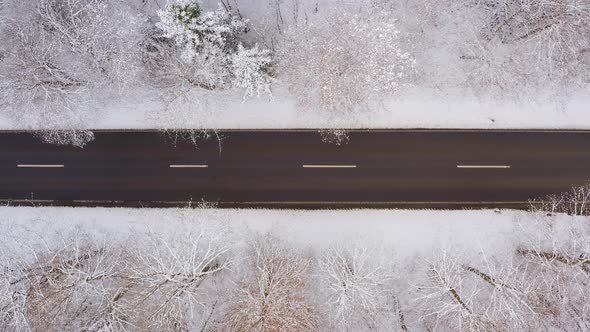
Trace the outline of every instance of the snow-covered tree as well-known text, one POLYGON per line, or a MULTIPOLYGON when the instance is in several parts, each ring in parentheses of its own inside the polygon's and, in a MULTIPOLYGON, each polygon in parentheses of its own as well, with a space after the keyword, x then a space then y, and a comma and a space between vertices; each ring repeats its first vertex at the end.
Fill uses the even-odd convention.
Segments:
POLYGON ((327 298, 326 307, 333 327, 339 329, 346 329, 360 326, 363 322, 369 324, 366 326, 373 326, 376 318, 381 311, 387 311, 392 309, 386 307, 387 299, 392 296, 394 274, 392 262, 387 260, 393 258, 384 250, 380 250, 365 243, 339 243, 332 246, 323 253, 318 262, 320 274, 321 287, 327 298))
MULTIPOLYGON (((169 234, 136 232, 132 240, 115 236, 94 236, 78 231, 55 235, 40 234, 36 237, 34 232, 25 232, 21 229, 13 233, 25 237, 17 241, 8 236, 0 245, 0 329, 10 331, 42 330, 51 332, 69 330, 100 331, 152 330, 165 331, 195 331, 211 329, 224 314, 217 312, 226 305, 219 293, 233 284, 222 280, 232 261, 229 250, 228 234, 223 226, 191 221, 190 226, 169 234)), ((179 217, 186 218, 184 213, 179 217)))
POLYGON ((242 280, 238 284, 239 288, 234 297, 227 316, 227 329, 234 331, 280 331, 284 330, 315 331, 318 327, 318 318, 316 310, 307 297, 309 276, 308 276, 311 260, 293 248, 289 247, 284 241, 269 234, 265 234, 253 240, 248 249, 247 264, 242 280))
POLYGON ((587 69, 590 57, 587 51, 590 47, 590 3, 586 0, 501 0, 470 3, 456 2, 454 8, 472 13, 472 18, 467 20, 473 37, 461 47, 464 53, 462 57, 467 74, 466 85, 485 92, 491 88, 500 93, 504 98, 537 95, 541 93, 551 93, 555 95, 567 95, 567 89, 583 87, 588 83, 590 73, 587 69))
POLYGON ((231 243, 227 243, 227 233, 223 227, 203 224, 197 221, 182 231, 167 235, 149 233, 138 238, 133 250, 132 258, 125 270, 123 278, 132 281, 133 285, 130 296, 134 305, 141 306, 142 310, 135 310, 129 316, 135 326, 145 330, 171 331, 203 329, 207 323, 207 317, 211 315, 219 300, 215 296, 215 286, 220 277, 229 271, 233 260, 230 255, 231 243))
POLYGON ((491 40, 496 38, 504 44, 527 43, 532 42, 534 47, 531 51, 535 52, 540 62, 544 58, 565 64, 578 57, 590 47, 590 42, 588 38, 590 18, 590 3, 586 0, 502 0, 500 1, 485 1, 481 6, 489 11, 488 21, 482 32, 484 38, 491 40))
POLYGON ((466 276, 467 272, 463 267, 459 259, 445 250, 441 250, 440 254, 435 257, 429 265, 425 281, 418 286, 418 294, 416 300, 422 305, 420 320, 424 322, 429 329, 440 330, 475 331, 487 331, 497 329, 495 323, 485 310, 485 305, 477 301, 477 296, 483 286, 471 282, 466 276))
POLYGON ((62 58, 63 46, 56 42, 50 34, 40 27, 31 26, 27 27, 14 25, 4 31, 9 31, 12 37, 6 41, 4 56, 0 61, 0 109, 11 118, 30 128, 51 129, 67 129, 81 125, 89 109, 89 82, 84 74, 85 69, 79 70, 75 61, 69 64, 62 58))
POLYGON ((586 185, 574 186, 568 191, 556 194, 552 194, 540 199, 535 199, 530 201, 530 210, 533 212, 544 212, 552 214, 555 213, 565 213, 577 216, 586 216, 590 215, 590 184, 584 184, 586 185))
POLYGON ((346 114, 371 105, 374 101, 394 95, 408 82, 408 78, 413 72, 414 62, 413 57, 400 46, 398 28, 392 13, 378 10, 372 10, 358 14, 346 9, 335 10, 299 29, 293 29, 287 36, 280 49, 279 70, 290 90, 305 109, 326 111, 330 114, 346 114))
MULTIPOLYGON (((32 250, 34 261, 25 261, 12 271, 10 286, 13 292, 13 297, 20 296, 25 302, 27 318, 33 330, 40 329, 47 331, 80 330, 124 330, 129 327, 125 314, 125 305, 120 301, 121 293, 125 291, 127 283, 116 278, 121 260, 121 249, 106 239, 94 239, 75 231, 71 236, 64 237, 63 241, 32 250)), ((13 298, 13 306, 19 305, 19 298, 13 298)))
POLYGON ((152 82, 158 87, 166 89, 163 94, 174 97, 164 99, 176 101, 186 99, 188 104, 199 103, 198 98, 185 98, 191 96, 193 90, 221 90, 236 87, 245 89, 245 98, 264 93, 270 94, 270 68, 271 62, 270 51, 256 47, 248 48, 243 46, 243 36, 247 31, 247 20, 221 6, 216 11, 204 11, 196 0, 176 0, 168 3, 158 14, 160 21, 156 25, 160 31, 153 31, 146 42, 146 51, 145 62, 152 77, 152 82))
POLYGON ((259 97, 263 94, 271 94, 271 81, 268 73, 272 61, 269 50, 260 50, 257 45, 249 49, 244 48, 242 44, 239 44, 237 52, 232 57, 233 72, 235 76, 234 81, 234 86, 245 89, 244 98, 255 96, 259 97))
POLYGON ((484 255, 482 263, 478 264, 465 264, 461 267, 466 273, 465 277, 471 279, 479 288, 476 305, 483 308, 495 328, 499 330, 531 330, 538 326, 536 322, 538 318, 535 303, 540 293, 534 282, 531 282, 532 277, 527 263, 513 257, 504 257, 500 260, 491 261, 484 255))
POLYGON ((443 95, 456 94, 494 100, 525 102, 566 102, 570 95, 587 88, 589 80, 590 57, 588 31, 588 0, 486 0, 482 1, 430 0, 414 0, 410 1, 376 1, 395 13, 399 19, 398 26, 403 35, 402 45, 414 55, 419 64, 416 85, 434 92, 440 91, 443 95))
POLYGON ((22 260, 11 256, 15 253, 1 246, 0 249, 0 329, 7 331, 27 331, 31 330, 31 326, 30 319, 27 308, 27 298, 26 272, 23 268, 22 260))
POLYGON ((548 214, 544 212, 534 212, 531 217, 522 222, 522 242, 515 253, 528 265, 529 283, 534 285, 538 291, 535 297, 531 299, 532 305, 539 314, 546 329, 583 330, 590 328, 590 290, 588 286, 590 282, 590 223, 587 216, 556 214, 548 214))
POLYGON ((241 34, 246 32, 246 21, 220 7, 215 11, 209 11, 203 12, 198 2, 194 0, 176 0, 168 3, 165 8, 158 12, 161 21, 155 25, 162 30, 164 37, 173 39, 182 50, 183 59, 188 62, 201 53, 209 54, 210 53, 221 52, 227 54, 234 52, 239 44, 239 38, 241 34))
POLYGON ((128 83, 131 79, 128 75, 135 74, 135 70, 132 66, 135 61, 133 52, 137 41, 137 36, 131 35, 138 32, 132 25, 136 18, 123 16, 116 12, 124 9, 115 1, 91 0, 38 0, 37 9, 37 16, 44 29, 51 32, 56 41, 59 41, 75 55, 86 57, 84 65, 89 65, 98 73, 102 74, 108 83, 128 83))
POLYGON ((111 91, 118 92, 135 81, 140 67, 138 41, 140 37, 141 19, 131 14, 125 3, 115 0, 38 0, 22 3, 15 0, 9 0, 13 15, 0 26, 3 38, 0 49, 0 110, 21 125, 30 128, 47 130, 53 135, 51 139, 59 138, 61 143, 79 144, 92 137, 83 133, 84 139, 75 134, 66 135, 52 134, 57 130, 82 131, 89 120, 94 118, 99 95, 111 91))

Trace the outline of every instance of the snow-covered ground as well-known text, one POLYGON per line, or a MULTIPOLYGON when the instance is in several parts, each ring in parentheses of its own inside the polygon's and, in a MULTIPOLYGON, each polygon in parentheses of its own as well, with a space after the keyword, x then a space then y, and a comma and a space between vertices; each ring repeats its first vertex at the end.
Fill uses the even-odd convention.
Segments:
POLYGON ((435 210, 347 210, 325 211, 233 209, 149 209, 103 208, 1 207, 0 227, 5 228, 9 225, 19 225, 33 229, 40 234, 46 234, 80 228, 99 233, 104 232, 126 236, 132 235, 134 231, 144 231, 167 232, 186 222, 186 212, 190 211, 191 220, 201 220, 226 223, 237 233, 245 234, 249 231, 263 233, 270 232, 305 248, 310 247, 318 251, 335 242, 364 239, 371 242, 380 242, 395 249, 397 254, 408 257, 418 254, 428 254, 444 247, 460 249, 465 252, 479 252, 485 248, 492 252, 511 250, 516 226, 514 219, 527 214, 514 210, 439 211, 435 210))
MULTIPOLYGON (((90 116, 86 121, 87 128, 98 129, 201 129, 281 129, 304 128, 395 128, 436 128, 499 129, 590 129, 590 96, 580 95, 560 105, 554 103, 502 102, 457 96, 442 96, 424 92, 415 91, 375 107, 371 111, 361 112, 339 117, 325 116, 325 113, 305 111, 297 107, 296 102, 285 93, 278 92, 273 99, 265 98, 255 98, 244 101, 236 94, 209 96, 204 106, 183 108, 168 112, 153 92, 147 91, 113 103, 106 102, 97 106, 98 111, 90 116)), ((0 114, 0 129, 35 129, 20 122, 16 122, 0 114)))
POLYGON ((0 263, 5 264, 0 275, 0 322, 6 328, 45 324, 48 331, 116 324, 117 330, 142 330, 138 323, 149 329, 182 325, 189 331, 235 330, 245 320, 257 322, 263 317, 282 327, 292 324, 307 324, 305 330, 389 331, 393 330, 442 331, 520 330, 525 331, 558 330, 576 331, 581 324, 587 324, 590 311, 586 254, 590 227, 587 217, 505 210, 453 211, 399 210, 297 211, 214 209, 53 208, 1 207, 0 212, 0 263), (49 319, 37 310, 59 308, 60 312, 49 319), (211 266, 220 269, 214 276, 206 276, 211 266), (75 314, 80 305, 90 314, 75 314), (168 308, 161 313, 164 298, 168 308))
POLYGON ((339 0, 289 1, 278 0, 194 1, 181 0, 159 1, 129 0, 104 3, 54 0, 4 0, 0 28, 0 129, 82 130, 93 129, 190 129, 371 128, 461 128, 590 129, 589 95, 590 69, 590 10, 585 2, 510 1, 497 3, 418 0, 406 2, 343 1, 339 0))
POLYGON ((171 114, 158 108, 158 102, 133 104, 107 107, 103 118, 96 122, 95 129, 211 128, 222 129, 277 129, 300 128, 448 128, 491 129, 590 129, 590 96, 580 96, 564 105, 545 104, 537 105, 527 103, 505 102, 487 102, 475 99, 430 96, 417 94, 393 100, 370 112, 360 112, 347 117, 326 117, 319 113, 300 111, 293 100, 286 97, 277 97, 273 100, 253 99, 245 101, 218 102, 210 108, 202 109, 196 108, 171 114))
POLYGON ((590 226, 588 217, 506 210, 450 211, 409 210, 364 210, 326 211, 217 209, 204 207, 188 209, 56 208, 1 207, 0 212, 0 264, 6 264, 0 271, 0 326, 8 328, 41 324, 49 331, 118 323, 116 330, 164 329, 175 321, 190 331, 237 330, 244 319, 256 322, 261 316, 282 327, 292 324, 309 324, 304 330, 389 331, 393 330, 440 331, 520 330, 525 331, 579 330, 580 324, 587 324, 590 311, 587 257, 590 226), (61 312, 49 319, 37 311, 55 308, 61 312), (81 305, 90 313, 79 316, 76 311, 81 305), (212 266, 220 271, 214 275, 206 276, 212 266))

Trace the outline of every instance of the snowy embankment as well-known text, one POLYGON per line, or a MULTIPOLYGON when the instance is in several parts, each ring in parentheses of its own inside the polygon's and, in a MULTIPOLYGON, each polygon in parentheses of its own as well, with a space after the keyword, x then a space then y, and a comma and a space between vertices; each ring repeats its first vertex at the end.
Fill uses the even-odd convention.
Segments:
MULTIPOLYGON (((210 96, 205 107, 193 107, 171 111, 167 110, 153 91, 147 91, 113 103, 97 104, 97 113, 87 120, 84 127, 98 130, 151 129, 321 129, 339 128, 362 129, 447 129, 590 129, 590 97, 581 95, 571 99, 561 106, 551 103, 530 103, 487 101, 474 98, 450 97, 435 96, 427 92, 415 92, 385 103, 369 112, 358 112, 350 116, 336 117, 327 117, 324 113, 304 111, 297 107, 296 102, 285 93, 275 95, 274 99, 262 98, 243 101, 236 95, 210 96)), ((36 129, 16 122, 0 114, 0 130, 36 129)))
POLYGON ((150 230, 158 233, 172 231, 179 225, 187 222, 185 213, 189 211, 191 220, 201 220, 226 223, 236 232, 245 235, 250 231, 262 233, 271 232, 302 247, 310 247, 316 250, 321 250, 335 242, 344 240, 365 239, 370 242, 382 242, 386 245, 394 247, 397 254, 409 257, 418 254, 428 254, 442 247, 455 247, 463 251, 474 253, 485 248, 491 252, 510 249, 515 229, 514 219, 524 212, 507 210, 458 211, 416 210, 340 210, 330 211, 211 209, 148 209, 102 208, 2 207, 0 211, 4 228, 7 224, 20 225, 33 229, 41 234, 64 231, 76 228, 81 228, 93 232, 117 234, 124 237, 132 234, 136 230, 142 232, 150 230))
POLYGON ((417 93, 387 103, 376 109, 365 113, 360 112, 348 117, 328 117, 320 113, 303 111, 297 108, 295 101, 287 97, 277 96, 274 100, 253 99, 243 102, 239 100, 212 103, 211 108, 205 109, 196 108, 173 113, 159 109, 160 105, 155 101, 149 103, 135 102, 125 105, 111 105, 104 109, 104 117, 91 126, 95 129, 168 129, 174 128, 237 129, 346 128, 359 129, 404 128, 500 129, 590 129, 590 97, 580 96, 569 101, 566 105, 521 103, 484 101, 473 99, 429 96, 429 93, 417 93))
POLYGON ((211 331, 227 330, 376 331, 512 331, 579 330, 590 321, 588 278, 590 271, 587 258, 590 223, 587 217, 505 210, 457 211, 358 210, 340 211, 300 211, 193 209, 34 208, 2 207, 0 226, 0 328, 7 330, 43 329, 47 331, 74 330, 160 330, 211 331))

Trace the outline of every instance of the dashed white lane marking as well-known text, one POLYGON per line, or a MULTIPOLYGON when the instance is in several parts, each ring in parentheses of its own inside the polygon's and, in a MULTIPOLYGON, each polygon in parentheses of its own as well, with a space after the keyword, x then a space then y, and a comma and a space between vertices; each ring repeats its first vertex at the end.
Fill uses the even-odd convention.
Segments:
POLYGON ((20 168, 63 168, 66 167, 62 164, 17 164, 17 167, 20 168))
POLYGON ((305 168, 355 168, 358 166, 354 165, 331 165, 313 164, 303 164, 302 167, 305 168))
POLYGON ((462 169, 508 169, 512 167, 509 165, 458 165, 455 167, 462 169))
POLYGON ((208 168, 208 165, 204 164, 172 164, 174 165, 169 165, 170 168, 208 168))

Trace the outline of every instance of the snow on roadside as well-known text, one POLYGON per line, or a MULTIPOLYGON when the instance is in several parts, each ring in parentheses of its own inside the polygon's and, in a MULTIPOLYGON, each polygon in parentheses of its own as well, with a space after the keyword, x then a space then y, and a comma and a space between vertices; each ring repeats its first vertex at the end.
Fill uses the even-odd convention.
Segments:
MULTIPOLYGON (((348 116, 327 116, 321 112, 302 111, 288 95, 277 93, 272 100, 254 98, 246 101, 228 96, 224 98, 210 98, 206 107, 190 108, 174 114, 161 110, 162 106, 154 99, 144 98, 139 101, 131 101, 126 105, 111 105, 105 108, 103 118, 95 124, 90 124, 89 128, 104 129, 200 128, 233 129, 274 129, 307 128, 454 128, 481 129, 590 129, 590 96, 580 95, 573 98, 563 105, 547 103, 534 104, 528 103, 484 101, 457 96, 442 97, 423 92, 415 92, 375 107, 371 112, 361 112, 348 116)), ((5 122, 0 122, 0 128, 5 128, 5 122)))
MULTIPOLYGON (((139 90, 136 94, 127 96, 123 101, 116 98, 96 106, 98 110, 93 122, 85 124, 87 128, 98 129, 175 129, 182 128, 201 129, 271 129, 310 128, 376 128, 443 128, 466 129, 590 129, 590 96, 578 95, 562 105, 547 102, 531 103, 482 101, 478 99, 459 96, 439 96, 422 91, 416 91, 374 107, 371 112, 358 112, 349 116, 328 116, 321 112, 302 111, 286 93, 276 92, 274 99, 256 98, 244 101, 234 94, 221 92, 215 95, 203 95, 202 105, 188 107, 173 111, 166 111, 154 91, 147 90, 143 91, 139 90)), ((0 130, 33 129, 23 127, 0 113, 0 130)))
POLYGON ((327 211, 211 209, 145 209, 111 208, 0 207, 0 229, 4 232, 11 227, 21 226, 41 234, 65 232, 77 227, 92 233, 115 235, 126 237, 137 231, 168 232, 183 226, 186 219, 227 224, 240 240, 250 231, 263 233, 270 232, 305 248, 323 249, 335 242, 361 240, 385 245, 394 249, 400 259, 428 255, 440 248, 452 248, 468 255, 484 251, 500 254, 514 250, 516 224, 514 220, 524 212, 508 210, 439 211, 433 210, 347 210, 327 211))

